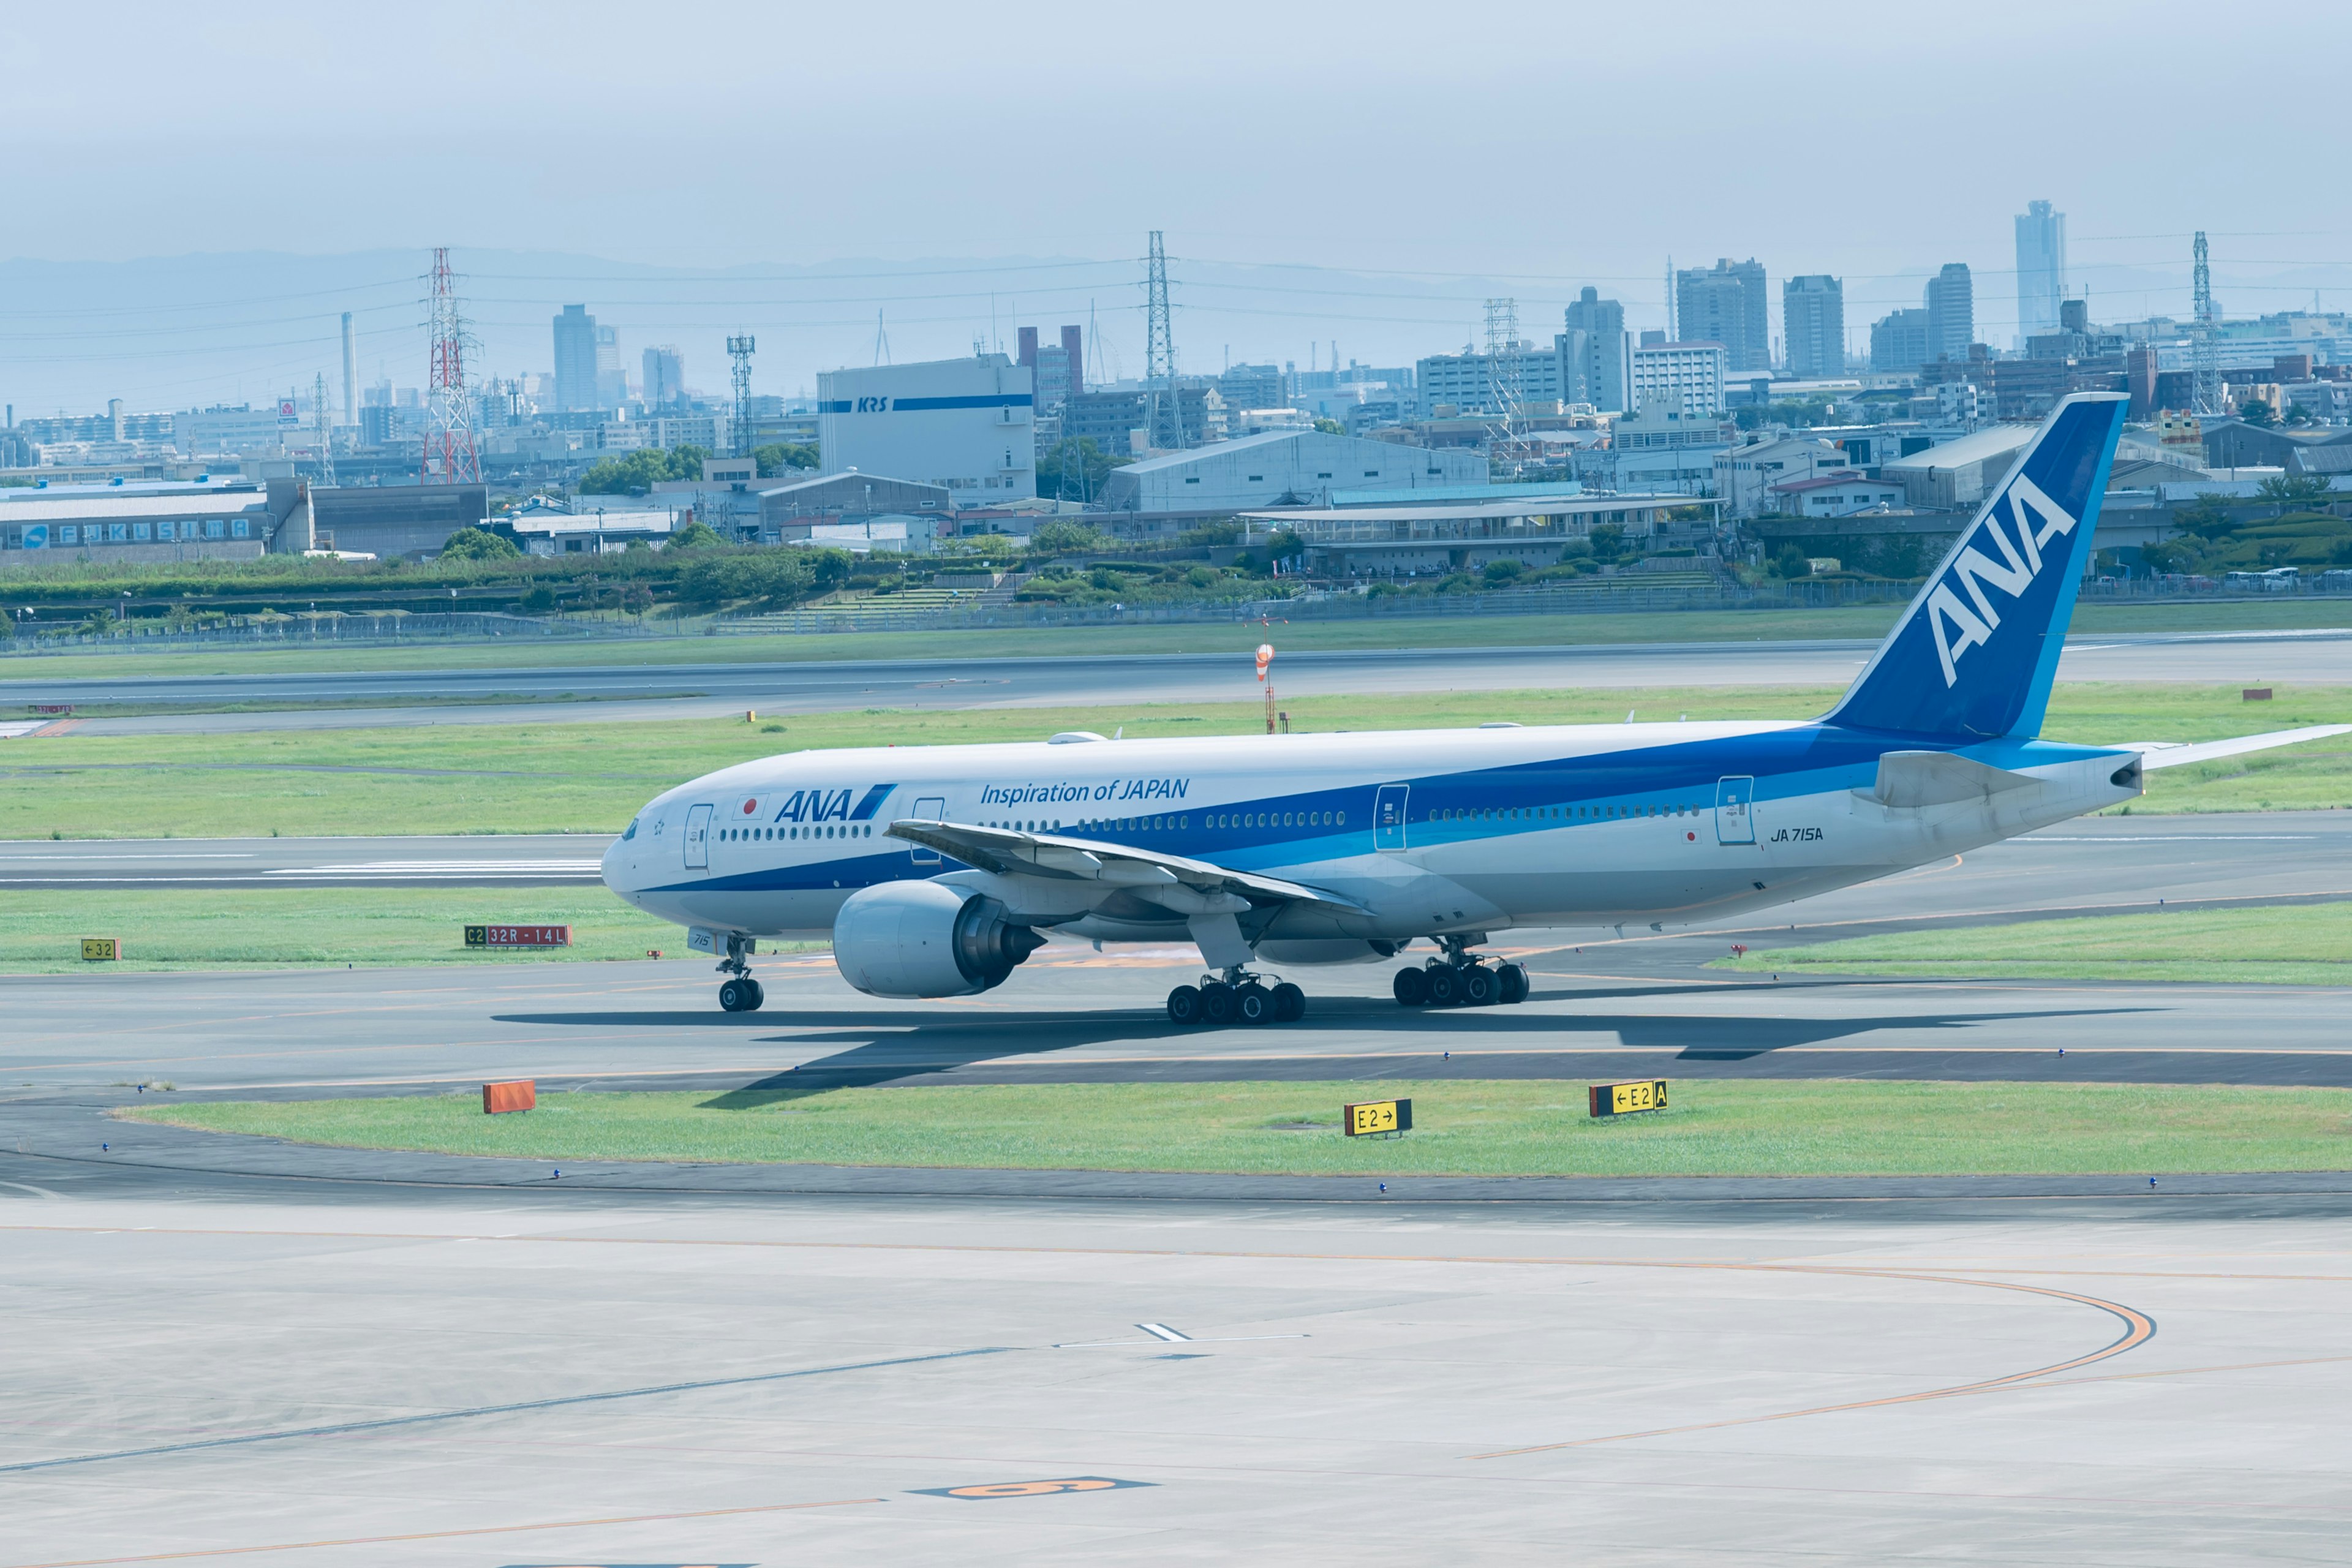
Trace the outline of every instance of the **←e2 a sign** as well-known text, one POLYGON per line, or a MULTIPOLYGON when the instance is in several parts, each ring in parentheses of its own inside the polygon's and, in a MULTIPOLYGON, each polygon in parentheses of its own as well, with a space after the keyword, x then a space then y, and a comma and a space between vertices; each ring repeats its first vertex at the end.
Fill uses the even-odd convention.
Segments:
POLYGON ((1589 1086, 1589 1110, 1591 1118, 1601 1119, 1632 1113, 1664 1110, 1667 1108, 1667 1080, 1656 1079, 1589 1086))

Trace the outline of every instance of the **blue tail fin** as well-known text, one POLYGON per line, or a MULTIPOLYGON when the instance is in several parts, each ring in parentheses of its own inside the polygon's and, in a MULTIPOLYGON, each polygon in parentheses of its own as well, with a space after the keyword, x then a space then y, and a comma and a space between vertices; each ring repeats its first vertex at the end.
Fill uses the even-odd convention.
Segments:
POLYGON ((2127 405, 2120 394, 2078 394, 2063 399, 1938 567, 1827 721, 1842 725, 1965 741, 2039 733, 2127 405))

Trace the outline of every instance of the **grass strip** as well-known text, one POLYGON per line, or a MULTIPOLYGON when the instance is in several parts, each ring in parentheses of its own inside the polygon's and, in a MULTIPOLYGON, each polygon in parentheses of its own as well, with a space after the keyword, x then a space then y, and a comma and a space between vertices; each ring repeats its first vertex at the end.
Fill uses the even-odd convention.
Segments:
POLYGON ((1713 967, 1751 972, 1941 977, 2228 983, 2352 986, 2352 901, 2295 906, 2170 911, 2090 917, 1869 936, 1802 947, 1766 950, 1717 961, 1713 967))
MULTIPOLYGON (((940 710, 867 710, 772 719, 441 726, 113 737, 79 731, 0 745, 0 838, 617 832, 647 798, 682 780, 751 759, 802 750, 1040 739, 1060 730, 1120 731, 1134 738, 1262 733, 1264 708, 1252 689, 1237 702, 940 710)), ((1282 702, 1298 731, 1468 727, 1502 719, 1530 724, 1615 723, 1625 718, 1807 719, 1832 706, 1838 690, 1817 687, 1656 688, 1292 696, 1282 702)), ((2058 687, 2046 727, 2051 739, 2107 744, 2134 740, 2194 741, 2352 720, 2352 688, 2278 688, 2275 701, 2250 708, 2236 686, 2090 683, 2058 687)), ((2352 807, 2352 737, 2151 773, 2149 795, 2131 811, 2181 812, 2352 807)))
POLYGON ((2002 1174, 2338 1170, 2352 1165, 2352 1090, 2083 1084, 1675 1081, 1667 1111, 1599 1122, 1588 1119, 1582 1086, 1568 1082, 1445 1081, 1066 1085, 546 1094, 531 1112, 487 1117, 475 1095, 290 1102, 145 1104, 122 1113, 172 1125, 338 1146, 560 1160, 777 1163, 1005 1169, 1077 1169, 1276 1174, 1715 1175, 2002 1174), (1415 1130, 1395 1140, 1347 1139, 1338 1130, 1341 1103, 1380 1096, 1413 1099, 1415 1130))
POLYGON ((243 889, 13 889, 0 904, 0 972, 23 974, 110 969, 143 971, 322 965, 502 964, 645 958, 650 949, 684 960, 684 931, 637 911, 599 887, 447 889, 378 887, 319 888, 296 885, 243 889), (461 942, 465 924, 491 922, 570 924, 573 946, 541 950, 467 950, 461 942), (116 936, 126 956, 113 963, 85 963, 79 957, 80 937, 116 936))

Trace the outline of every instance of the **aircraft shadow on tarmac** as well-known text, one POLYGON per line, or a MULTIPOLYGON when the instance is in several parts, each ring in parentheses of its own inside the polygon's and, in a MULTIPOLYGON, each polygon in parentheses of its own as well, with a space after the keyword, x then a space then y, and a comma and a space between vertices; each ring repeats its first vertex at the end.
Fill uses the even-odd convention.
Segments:
MULTIPOLYGON (((1343 1025, 1374 1051, 1392 1050, 1401 1038, 1433 1053, 1482 1044, 1517 1050, 1600 1035, 1625 1049, 1676 1051, 1683 1061, 1736 1061, 1893 1030, 1973 1031, 1990 1027, 2024 1028, 2042 1039, 2053 1021, 2136 1015, 2150 1008, 2108 1007, 1969 1013, 1920 1013, 1826 1018, 1786 1017, 1700 1018, 1633 1014, 1530 1015, 1511 1011, 1410 1012, 1370 998, 1335 1000, 1319 1005, 1314 1022, 1343 1025)), ((1195 1031, 1125 1013, 1008 1014, 991 1016, 898 1013, 883 1019, 846 1010, 794 1014, 788 1021, 814 1030, 774 1037, 778 1047, 840 1042, 845 1048, 738 1089, 762 1103, 779 1095, 870 1085, 1095 1046, 1215 1038, 1234 1031, 1195 1031)), ((598 1012, 501 1016, 500 1022, 589 1027, 689 1026, 757 1026, 753 1015, 598 1012)), ((1249 1038, 1276 1045, 1287 1030, 1250 1031, 1249 1038)))

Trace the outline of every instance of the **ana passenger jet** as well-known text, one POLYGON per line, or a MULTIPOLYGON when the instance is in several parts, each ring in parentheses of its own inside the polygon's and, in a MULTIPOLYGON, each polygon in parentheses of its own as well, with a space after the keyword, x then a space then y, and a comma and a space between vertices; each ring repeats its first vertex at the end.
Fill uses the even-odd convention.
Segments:
POLYGON ((629 903, 689 928, 688 947, 719 959, 721 1008, 756 1010, 764 997, 749 964, 760 938, 830 939, 839 973, 862 993, 901 999, 962 995, 999 986, 1053 931, 1103 942, 1196 943, 1209 973, 1169 994, 1166 1011, 1178 1024, 1279 1023, 1304 1016, 1305 994, 1258 968, 1378 961, 1425 941, 1435 952, 1396 971, 1394 998, 1405 1006, 1519 1003, 1528 993, 1525 969, 1476 952, 1493 932, 1521 927, 1664 925, 1720 920, 1884 876, 2138 796, 2143 771, 2289 743, 2352 726, 2277 732, 2196 746, 2060 744, 2038 739, 2126 405, 2118 395, 2085 393, 2060 403, 1833 710, 1810 722, 1665 722, 1123 742, 1079 731, 1041 742, 803 752, 730 767, 665 793, 647 805, 603 859, 604 882, 629 903))

